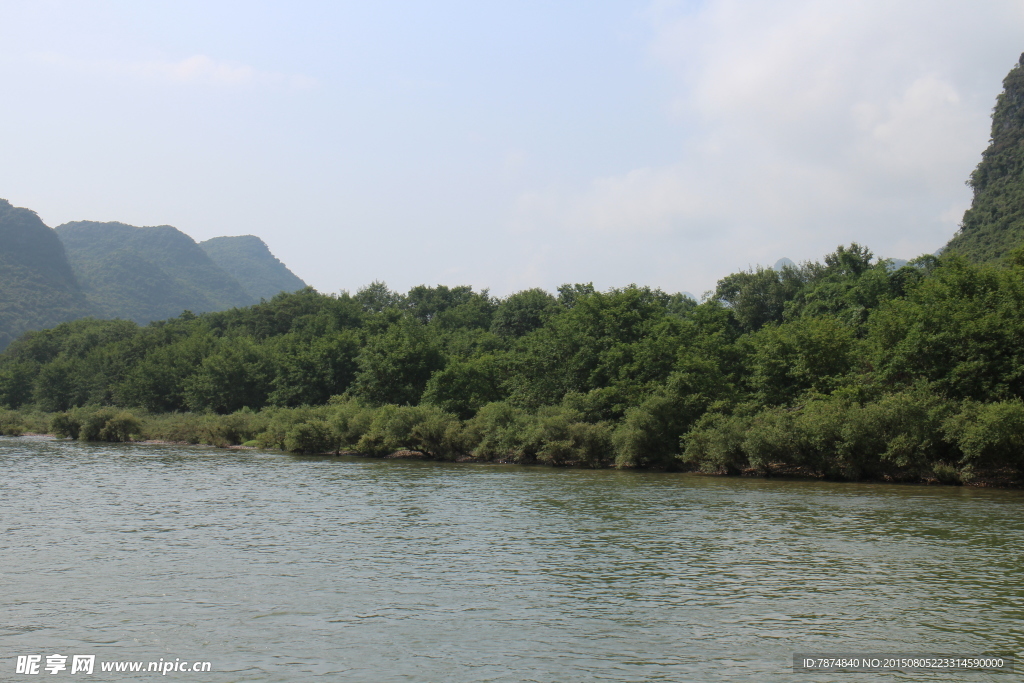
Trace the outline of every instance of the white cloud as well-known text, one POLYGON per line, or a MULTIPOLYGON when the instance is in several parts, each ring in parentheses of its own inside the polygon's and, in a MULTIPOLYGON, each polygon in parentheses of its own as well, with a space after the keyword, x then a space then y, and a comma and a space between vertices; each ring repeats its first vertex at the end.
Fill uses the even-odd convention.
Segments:
POLYGON ((519 201, 519 230, 527 230, 531 227, 560 228, 579 234, 637 234, 660 235, 688 228, 683 220, 705 219, 714 217, 713 198, 705 193, 698 192, 699 185, 687 176, 689 169, 681 164, 667 167, 634 169, 624 174, 595 179, 586 191, 572 195, 553 192, 524 194, 519 201))
POLYGON ((665 142, 683 150, 675 164, 627 169, 572 191, 536 191, 523 199, 516 223, 566 232, 631 236, 634 250, 653 253, 691 243, 699 247, 680 265, 700 282, 682 281, 678 285, 696 290, 710 287, 716 278, 750 263, 773 263, 778 257, 819 258, 839 244, 859 240, 882 256, 909 257, 938 248, 952 236, 970 196, 963 184, 987 142, 990 112, 1002 79, 1023 47, 1015 30, 1024 17, 1024 4, 1018 0, 985 3, 864 0, 853 4, 828 0, 710 0, 694 13, 661 1, 649 10, 654 34, 649 53, 654 67, 666 70, 675 88, 666 110, 679 124, 680 140, 665 142))

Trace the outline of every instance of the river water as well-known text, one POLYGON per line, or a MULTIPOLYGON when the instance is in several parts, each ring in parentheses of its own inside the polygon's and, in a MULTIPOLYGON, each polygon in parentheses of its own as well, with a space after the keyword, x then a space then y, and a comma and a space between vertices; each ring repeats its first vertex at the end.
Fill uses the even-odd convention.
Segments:
POLYGON ((0 609, 0 680, 34 680, 15 671, 18 655, 67 655, 67 670, 39 675, 47 680, 372 681, 711 681, 1010 680, 1019 675, 998 672, 794 673, 793 653, 1024 654, 1024 496, 1021 492, 964 488, 719 478, 690 475, 294 456, 198 447, 81 444, 38 437, 0 438, 0 609), (101 661, 210 661, 210 673, 102 673, 101 661), (96 655, 93 676, 70 675, 72 655, 96 655))

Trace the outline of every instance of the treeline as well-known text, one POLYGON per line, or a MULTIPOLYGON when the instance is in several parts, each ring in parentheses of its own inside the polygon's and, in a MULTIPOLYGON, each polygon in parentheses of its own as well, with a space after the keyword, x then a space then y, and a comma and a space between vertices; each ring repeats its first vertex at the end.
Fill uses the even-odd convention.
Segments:
POLYGON ((0 358, 0 403, 10 410, 47 412, 53 431, 80 438, 158 438, 223 445, 245 443, 300 452, 355 451, 378 455, 406 449, 431 457, 625 467, 686 468, 724 472, 803 472, 839 478, 877 477, 963 479, 985 470, 1019 471, 1024 461, 1024 261, 1016 255, 1003 266, 977 266, 955 257, 923 257, 897 270, 854 243, 814 263, 774 270, 760 268, 727 276, 703 303, 638 285, 599 293, 590 285, 564 285, 554 295, 535 288, 500 299, 467 287, 417 287, 402 295, 377 282, 354 294, 324 295, 308 289, 247 308, 178 318, 142 327, 126 321, 80 320, 19 338, 0 358))

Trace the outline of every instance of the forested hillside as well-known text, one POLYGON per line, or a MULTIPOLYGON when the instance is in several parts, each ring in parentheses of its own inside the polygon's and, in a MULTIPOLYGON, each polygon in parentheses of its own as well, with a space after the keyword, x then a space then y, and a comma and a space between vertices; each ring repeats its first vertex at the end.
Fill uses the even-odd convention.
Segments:
MULTIPOLYGON (((966 481, 985 471, 1020 480, 1024 467, 1024 249, 1024 58, 1008 75, 994 114, 992 143, 971 179, 976 198, 962 229, 941 256, 923 256, 908 263, 877 259, 861 245, 842 246, 819 262, 779 264, 726 275, 706 301, 636 285, 600 292, 588 284, 564 284, 555 294, 534 288, 499 299, 469 287, 419 286, 402 295, 377 281, 353 294, 325 295, 308 288, 244 308, 178 316, 186 301, 228 278, 194 242, 172 228, 134 228, 115 224, 102 243, 93 242, 98 223, 61 226, 77 276, 111 310, 125 305, 117 291, 182 292, 168 319, 142 327, 131 321, 79 320, 21 337, 0 356, 0 405, 13 410, 46 412, 52 430, 71 437, 124 439, 138 435, 223 445, 246 442, 298 452, 336 452, 347 449, 381 455, 405 448, 432 457, 570 465, 675 468, 720 472, 799 472, 831 477, 966 481)), ((211 246, 240 268, 250 256, 266 264, 265 245, 233 240, 211 246)), ((16 433, 24 413, 0 413, 0 432, 16 433)), ((228 307, 230 297, 208 302, 211 307, 228 307)))
POLYGON ((80 221, 61 225, 55 228, 67 252, 69 262, 82 288, 104 317, 129 319, 142 323, 178 316, 183 310, 212 311, 247 305, 258 301, 227 273, 214 263, 191 237, 170 226, 136 227, 123 224, 80 221))
POLYGON ((499 300, 466 287, 417 287, 402 295, 377 282, 353 295, 326 296, 308 289, 248 308, 178 318, 142 327, 123 321, 76 321, 21 338, 0 357, 0 405, 67 412, 58 430, 79 434, 68 425, 91 419, 76 406, 107 405, 151 415, 188 411, 212 414, 205 437, 188 430, 173 433, 183 440, 248 441, 299 451, 318 452, 352 448, 371 454, 406 448, 434 456, 601 466, 689 468, 728 472, 752 468, 765 473, 796 468, 829 476, 968 477, 977 468, 1021 467, 1024 446, 1024 263, 1004 268, 972 265, 960 257, 924 257, 896 271, 856 244, 828 255, 823 262, 735 273, 721 280, 714 297, 703 303, 637 285, 600 293, 588 285, 564 285, 555 295, 535 288, 499 300))
POLYGON ((960 230, 947 245, 947 250, 958 252, 973 261, 981 263, 995 263, 1004 258, 1011 250, 1024 244, 1024 54, 1004 80, 1004 91, 999 95, 993 114, 991 140, 969 182, 974 191, 972 206, 965 214, 960 230))
POLYGON ((252 304, 283 291, 301 290, 306 285, 272 254, 262 241, 256 236, 215 238, 200 245, 171 225, 140 228, 119 223, 73 222, 50 229, 29 209, 13 207, 6 199, 0 201, 0 351, 24 331, 43 329, 61 322, 88 316, 128 319, 140 323, 175 317, 184 311, 207 312, 252 304))
POLYGON ((14 207, 6 200, 0 199, 0 308, 0 350, 26 330, 41 329, 88 314, 92 311, 73 274, 60 239, 53 230, 45 225, 32 210, 14 207))
POLYGON ((251 235, 216 237, 199 244, 212 261, 231 276, 257 301, 261 299, 269 299, 281 292, 293 292, 304 288, 306 284, 296 276, 279 260, 270 251, 266 244, 258 237, 251 235))

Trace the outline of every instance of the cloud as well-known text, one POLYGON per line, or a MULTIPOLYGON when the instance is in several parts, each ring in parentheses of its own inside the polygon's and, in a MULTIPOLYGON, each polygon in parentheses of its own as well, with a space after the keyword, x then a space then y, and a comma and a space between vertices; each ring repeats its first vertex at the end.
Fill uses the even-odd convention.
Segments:
POLYGON ((130 78, 148 82, 223 87, 260 86, 281 86, 293 88, 308 88, 316 85, 316 80, 308 76, 271 71, 262 71, 248 65, 226 61, 216 60, 205 55, 195 55, 176 61, 155 60, 130 62, 106 60, 96 60, 90 61, 74 60, 55 53, 41 57, 46 63, 74 71, 115 78, 130 78))
POLYGON ((698 191, 699 185, 688 177, 689 168, 682 164, 657 168, 649 167, 634 169, 624 174, 595 179, 586 191, 567 196, 554 192, 524 194, 519 200, 520 230, 546 223, 576 233, 601 235, 626 233, 657 235, 687 229, 687 223, 714 217, 713 196, 698 191))
POLYGON ((939 248, 951 237, 970 198, 964 182, 987 143, 990 113, 1002 77, 1015 62, 1022 45, 1008 26, 1019 26, 1024 14, 1022 2, 884 2, 835 3, 830 0, 709 0, 695 11, 670 2, 653 3, 648 12, 652 32, 649 53, 651 67, 662 70, 673 86, 666 110, 679 130, 679 139, 665 142, 682 150, 674 163, 625 169, 572 190, 538 190, 523 196, 516 224, 578 234, 630 236, 634 249, 657 253, 662 249, 700 243, 686 262, 673 264, 709 280, 681 285, 696 290, 712 286, 713 280, 750 263, 770 264, 783 255, 796 259, 819 258, 839 244, 859 240, 883 256, 910 257, 939 248))

